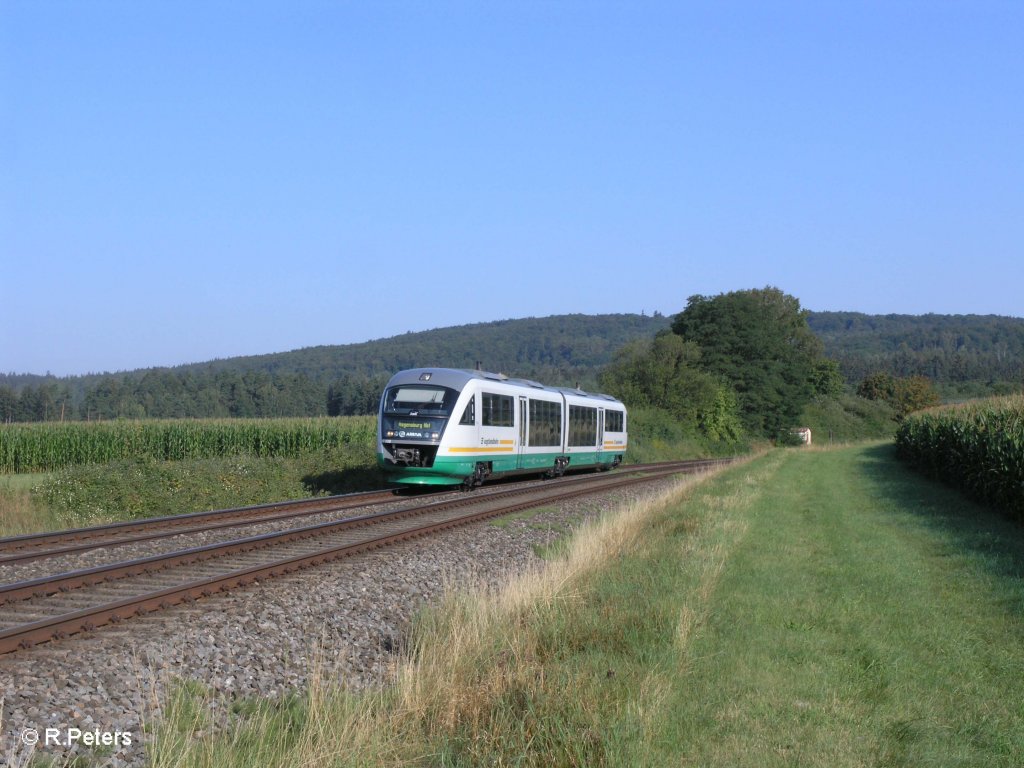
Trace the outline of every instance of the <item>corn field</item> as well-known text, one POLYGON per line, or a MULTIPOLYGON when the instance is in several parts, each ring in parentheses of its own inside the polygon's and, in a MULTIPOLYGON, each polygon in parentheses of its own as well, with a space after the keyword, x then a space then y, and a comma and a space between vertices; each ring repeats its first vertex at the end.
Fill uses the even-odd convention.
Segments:
POLYGON ((346 417, 259 419, 165 420, 16 424, 0 425, 0 474, 44 472, 77 465, 101 463, 126 459, 184 460, 246 455, 258 457, 292 457, 349 444, 373 444, 377 420, 371 416, 346 417))
POLYGON ((961 488, 973 497, 1008 513, 1020 520, 1024 520, 1024 395, 987 399, 962 405, 929 410, 908 416, 897 431, 896 442, 899 455, 925 474, 961 488))

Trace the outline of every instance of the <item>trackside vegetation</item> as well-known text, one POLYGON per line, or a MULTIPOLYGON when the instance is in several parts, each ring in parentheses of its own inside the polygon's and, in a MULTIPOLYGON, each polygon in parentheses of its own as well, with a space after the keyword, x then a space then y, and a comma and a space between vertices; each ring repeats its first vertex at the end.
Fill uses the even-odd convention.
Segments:
MULTIPOLYGON (((0 424, 0 474, 51 472, 62 469, 119 462, 185 461, 239 457, 292 459, 345 447, 365 448, 372 455, 376 438, 376 416, 350 416, 317 418, 175 420, 146 420, 130 421, 0 424)), ((738 440, 713 441, 662 410, 651 408, 630 410, 630 450, 626 457, 631 464, 677 458, 697 458, 714 455, 728 455, 749 450, 747 442, 738 440)))
MULTIPOLYGON (((6 524, 6 504, 19 496, 27 496, 21 505, 32 504, 43 512, 37 529, 87 526, 120 520, 228 508, 381 488, 387 485, 377 467, 372 446, 360 444, 304 454, 293 458, 258 458, 247 456, 179 461, 129 460, 67 468, 42 477, 26 492, 5 497, 0 489, 0 519, 6 524)), ((14 535, 4 525, 0 524, 0 535, 14 535)))
MULTIPOLYGON (((182 513, 386 487, 386 479, 377 467, 375 453, 375 417, 339 417, 327 419, 289 419, 135 422, 130 421, 0 426, 0 440, 7 448, 7 435, 19 434, 20 463, 28 463, 32 454, 43 464, 46 456, 86 459, 112 455, 124 457, 101 463, 80 463, 33 475, 0 473, 0 537, 60 527, 75 527, 141 517, 182 513), (161 458, 169 456, 191 456, 195 458, 161 458)), ((629 463, 726 455, 750 449, 746 444, 709 442, 658 409, 638 409, 630 413, 629 463)))
POLYGON ((900 425, 896 435, 896 444, 900 457, 930 477, 942 480, 961 489, 977 499, 1007 512, 1020 521, 1024 521, 1024 395, 973 401, 966 404, 935 409, 911 415, 900 425))
POLYGON ((581 530, 544 569, 518 578, 497 592, 463 590, 420 617, 388 688, 362 693, 344 690, 321 675, 307 692, 279 701, 237 702, 230 708, 211 707, 210 694, 194 683, 183 683, 165 709, 149 754, 155 768, 312 765, 503 766, 899 766, 1018 766, 1024 761, 1024 693, 1018 675, 1024 664, 1024 543, 1017 525, 909 471, 895 460, 892 445, 871 444, 832 450, 776 450, 642 504, 635 504, 581 530))

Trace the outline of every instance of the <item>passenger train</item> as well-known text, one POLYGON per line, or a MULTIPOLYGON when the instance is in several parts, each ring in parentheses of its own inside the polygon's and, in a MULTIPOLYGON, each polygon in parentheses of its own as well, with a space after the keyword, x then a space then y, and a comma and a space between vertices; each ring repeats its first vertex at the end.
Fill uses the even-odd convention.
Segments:
POLYGON ((579 469, 609 469, 621 463, 627 447, 627 415, 625 405, 611 396, 584 392, 579 389, 548 387, 536 382, 488 372, 439 368, 421 368, 398 372, 388 381, 379 406, 377 457, 390 482, 420 485, 481 485, 485 480, 519 474, 542 474, 556 476, 579 469))

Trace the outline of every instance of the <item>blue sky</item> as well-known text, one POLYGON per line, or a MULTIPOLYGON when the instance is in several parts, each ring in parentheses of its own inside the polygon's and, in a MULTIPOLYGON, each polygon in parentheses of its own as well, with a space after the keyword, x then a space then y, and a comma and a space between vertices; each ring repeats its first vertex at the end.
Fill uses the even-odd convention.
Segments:
POLYGON ((0 0, 0 371, 66 374, 130 369, 381 338, 399 333, 496 319, 568 313, 679 312, 689 296, 775 285, 813 310, 1024 315, 1024 2, 307 2, 64 2, 0 0))

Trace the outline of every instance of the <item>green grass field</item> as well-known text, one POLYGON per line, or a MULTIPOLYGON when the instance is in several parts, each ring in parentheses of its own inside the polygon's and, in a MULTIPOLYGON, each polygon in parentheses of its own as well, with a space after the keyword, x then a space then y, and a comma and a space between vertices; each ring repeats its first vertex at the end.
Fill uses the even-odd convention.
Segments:
POLYGON ((207 710, 194 690, 173 705, 154 752, 156 766, 298 765, 589 766, 1017 766, 1024 764, 1024 535, 1020 526, 912 473, 895 461, 892 446, 878 444, 831 450, 776 450, 587 529, 541 572, 518 580, 500 595, 460 595, 422 617, 393 689, 367 697, 321 685, 305 698, 253 704, 226 732, 193 737, 207 726, 194 712, 207 710))
POLYGON ((726 545, 727 556, 700 625, 684 654, 687 674, 675 684, 663 713, 658 753, 667 765, 679 759, 705 765, 914 766, 1015 766, 1024 761, 1024 691, 1019 683, 1024 664, 1024 589, 1020 577, 1024 563, 1024 530, 992 513, 978 509, 955 493, 915 477, 896 464, 891 446, 877 446, 829 452, 791 453, 775 464, 762 487, 729 515, 737 532, 726 545))

